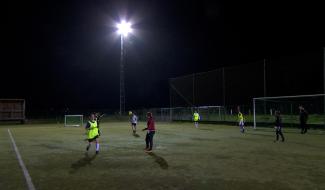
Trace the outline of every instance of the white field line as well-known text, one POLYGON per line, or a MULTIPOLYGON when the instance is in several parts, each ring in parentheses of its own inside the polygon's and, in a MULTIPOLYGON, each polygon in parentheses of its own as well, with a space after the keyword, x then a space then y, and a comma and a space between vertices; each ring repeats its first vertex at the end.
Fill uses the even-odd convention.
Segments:
POLYGON ((8 128, 8 132, 16 154, 16 156, 23 171, 24 176, 26 180, 27 184, 29 190, 35 190, 35 188, 32 182, 31 178, 27 169, 24 163, 17 147, 14 139, 9 129, 8 128))

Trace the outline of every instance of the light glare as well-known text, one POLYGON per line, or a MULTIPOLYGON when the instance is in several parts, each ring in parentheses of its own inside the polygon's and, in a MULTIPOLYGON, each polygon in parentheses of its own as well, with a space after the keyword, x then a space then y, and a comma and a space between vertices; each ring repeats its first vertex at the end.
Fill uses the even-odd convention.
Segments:
POLYGON ((123 21, 121 23, 117 24, 118 32, 117 30, 118 34, 124 35, 122 36, 127 36, 129 32, 130 34, 132 31, 131 24, 129 22, 123 21))

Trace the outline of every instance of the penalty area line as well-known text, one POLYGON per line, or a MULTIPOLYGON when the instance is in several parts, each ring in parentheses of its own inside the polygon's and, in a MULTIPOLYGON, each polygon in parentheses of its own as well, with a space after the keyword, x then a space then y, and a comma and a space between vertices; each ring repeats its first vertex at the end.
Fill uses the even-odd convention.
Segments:
POLYGON ((17 147, 14 139, 12 135, 10 130, 8 128, 8 132, 11 139, 11 141, 15 151, 17 159, 18 159, 21 169, 22 168, 24 176, 26 180, 27 185, 29 190, 35 190, 35 187, 33 183, 32 184, 32 180, 26 167, 24 163, 17 147))

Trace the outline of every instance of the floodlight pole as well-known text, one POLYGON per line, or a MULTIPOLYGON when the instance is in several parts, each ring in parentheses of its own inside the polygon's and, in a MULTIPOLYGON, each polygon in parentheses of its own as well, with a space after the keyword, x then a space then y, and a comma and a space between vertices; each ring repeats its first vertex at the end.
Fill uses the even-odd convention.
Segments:
MULTIPOLYGON (((323 76, 324 78, 323 82, 324 88, 323 86, 324 94, 325 94, 325 47, 323 47, 323 76)), ((325 96, 324 97, 324 103, 323 101, 324 106, 323 104, 324 108, 322 109, 324 109, 324 113, 323 113, 325 116, 325 96)), ((324 129, 325 127, 325 117, 324 118, 324 129)))
POLYGON ((121 48, 120 65, 120 110, 119 114, 122 115, 125 111, 125 92, 124 75, 124 36, 125 35, 121 34, 121 48))
POLYGON ((266 61, 264 58, 263 65, 263 82, 264 90, 263 88, 264 93, 264 97, 266 97, 266 61))
POLYGON ((222 71, 222 79, 223 77, 222 81, 222 85, 223 91, 222 89, 223 93, 223 105, 225 108, 226 104, 225 106, 226 102, 226 91, 225 84, 226 86, 225 81, 225 69, 223 66, 222 71))
POLYGON ((253 120, 254 124, 253 122, 253 128, 256 129, 256 107, 255 98, 253 98, 253 120))
MULTIPOLYGON (((263 65, 263 87, 264 89, 263 88, 264 93, 264 97, 266 97, 266 61, 264 58, 263 65)), ((266 114, 266 103, 264 100, 264 114, 266 114)))
POLYGON ((192 96, 193 100, 192 98, 192 103, 196 108, 195 95, 195 72, 192 76, 192 96))

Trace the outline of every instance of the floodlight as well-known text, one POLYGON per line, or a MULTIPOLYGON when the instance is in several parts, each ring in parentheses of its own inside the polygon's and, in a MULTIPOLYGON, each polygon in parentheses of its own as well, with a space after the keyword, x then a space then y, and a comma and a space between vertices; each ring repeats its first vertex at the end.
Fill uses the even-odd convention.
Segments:
POLYGON ((122 36, 127 36, 128 34, 132 32, 131 24, 130 23, 123 20, 121 23, 117 24, 118 32, 117 30, 118 34, 124 35, 122 36))

